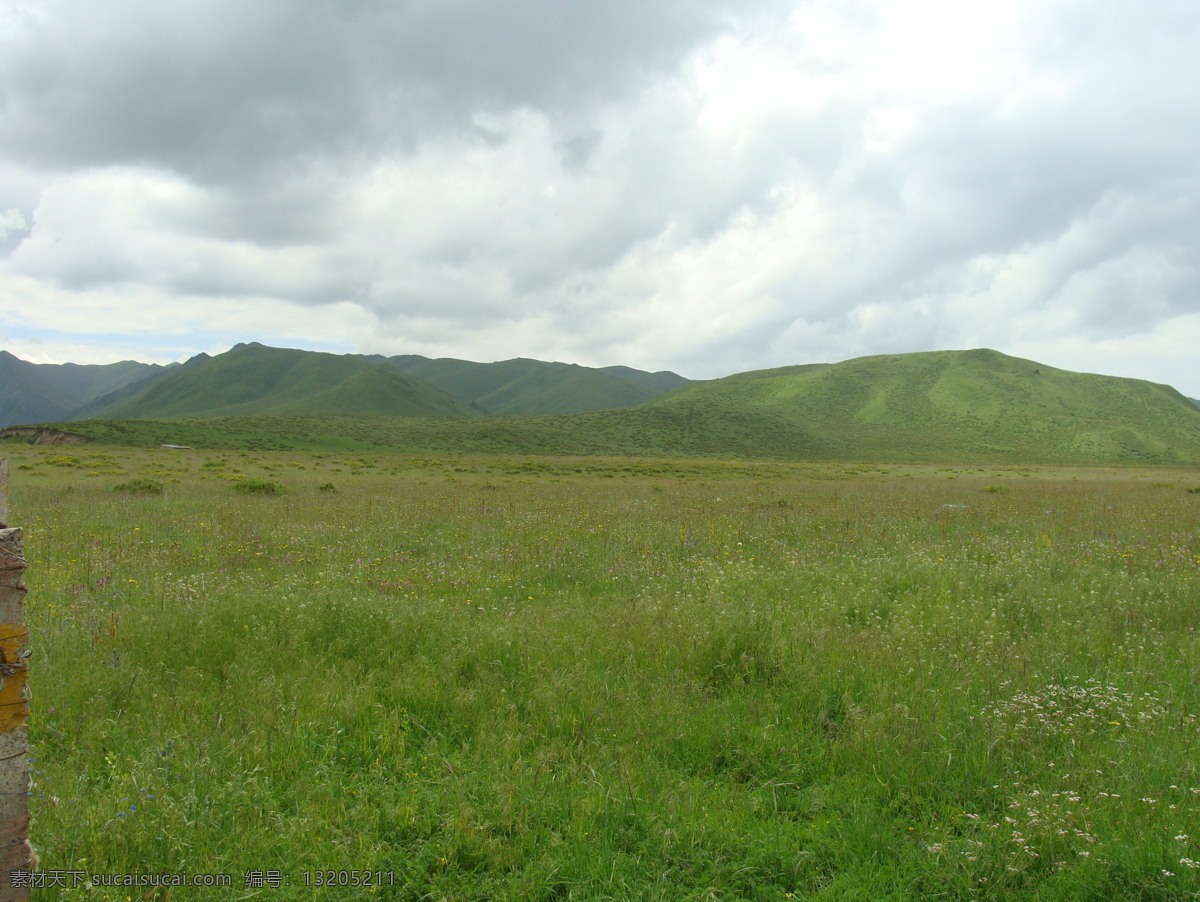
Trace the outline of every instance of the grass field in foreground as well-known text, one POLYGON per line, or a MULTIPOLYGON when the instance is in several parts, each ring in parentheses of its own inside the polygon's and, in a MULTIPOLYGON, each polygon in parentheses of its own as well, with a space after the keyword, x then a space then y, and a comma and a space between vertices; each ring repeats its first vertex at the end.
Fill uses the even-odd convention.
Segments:
POLYGON ((33 835, 45 868, 87 873, 229 873, 232 889, 94 887, 41 891, 38 898, 185 899, 1192 899, 1200 890, 1200 491, 1200 472, 811 466, 770 463, 209 453, 13 447, 11 520, 26 529, 32 658, 33 835), (305 885, 354 876, 375 875, 360 889, 305 885))

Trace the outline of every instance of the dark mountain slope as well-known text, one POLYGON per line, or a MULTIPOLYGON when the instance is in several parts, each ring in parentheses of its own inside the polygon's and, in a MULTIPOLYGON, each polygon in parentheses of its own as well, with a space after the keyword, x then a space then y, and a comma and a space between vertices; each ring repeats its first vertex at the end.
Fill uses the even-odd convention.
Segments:
POLYGON ((159 366, 126 361, 107 365, 37 364, 22 360, 6 351, 0 352, 0 426, 66 419, 81 406, 96 397, 119 387, 148 377, 165 368, 159 366))

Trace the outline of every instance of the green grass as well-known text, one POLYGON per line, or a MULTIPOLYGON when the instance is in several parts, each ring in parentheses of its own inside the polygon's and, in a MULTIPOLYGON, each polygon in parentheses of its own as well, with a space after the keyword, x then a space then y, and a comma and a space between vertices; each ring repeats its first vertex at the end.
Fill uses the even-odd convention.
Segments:
MULTIPOLYGON (((13 446, 11 520, 26 529, 32 648, 33 835, 45 867, 100 873, 228 872, 235 888, 221 899, 1190 899, 1200 887, 1200 723, 1200 502, 1196 471, 827 465, 753 461, 165 451, 13 446), (386 872, 391 885, 361 892, 305 886, 305 872, 348 868, 386 872), (255 896, 243 875, 275 869, 288 883, 255 896), (240 495, 233 487, 254 480, 281 484, 284 495, 240 495), (161 496, 111 491, 133 479, 162 483, 161 496)), ((62 898, 207 900, 213 891, 182 887, 164 891, 92 888, 62 898)))

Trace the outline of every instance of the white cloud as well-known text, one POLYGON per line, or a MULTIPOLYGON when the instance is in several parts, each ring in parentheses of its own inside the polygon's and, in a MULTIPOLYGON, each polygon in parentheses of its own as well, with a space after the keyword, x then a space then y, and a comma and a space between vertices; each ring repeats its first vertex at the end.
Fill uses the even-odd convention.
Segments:
POLYGON ((18 208, 11 208, 6 210, 0 210, 0 238, 4 238, 11 232, 23 232, 29 227, 24 216, 18 208))
POLYGON ((463 0, 428 6, 206 2, 89 4, 60 0, 34 6, 0 1, 0 306, 15 342, 38 330, 140 335, 154 348, 157 335, 291 342, 299 346, 496 359, 518 355, 677 370, 694 377, 863 354, 978 346, 1063 354, 1044 363, 1103 371, 1110 361, 1200 396, 1200 377, 1176 353, 1200 308, 1200 99, 1191 88, 1200 9, 1167 0, 1137 5, 1056 0, 975 6, 947 1, 635 3, 570 7, 534 0, 506 6, 463 0))

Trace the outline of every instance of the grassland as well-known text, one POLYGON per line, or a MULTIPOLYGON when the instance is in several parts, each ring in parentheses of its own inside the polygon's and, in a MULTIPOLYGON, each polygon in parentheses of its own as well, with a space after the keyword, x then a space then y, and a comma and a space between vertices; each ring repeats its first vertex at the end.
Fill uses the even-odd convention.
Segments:
POLYGON ((1184 470, 867 466, 685 460, 271 452, 171 452, 95 446, 47 448, 11 445, 12 521, 25 528, 33 655, 34 835, 45 867, 98 873, 230 873, 234 890, 93 888, 42 892, 41 899, 234 899, 1194 899, 1200 884, 1200 471, 1184 470), (384 873, 368 888, 311 887, 305 880, 330 868, 384 873), (275 870, 283 885, 258 889, 244 882, 275 870), (274 485, 282 491, 237 492, 237 485, 274 485))

